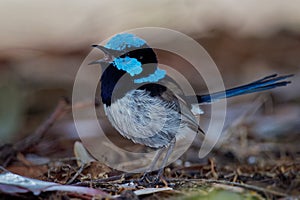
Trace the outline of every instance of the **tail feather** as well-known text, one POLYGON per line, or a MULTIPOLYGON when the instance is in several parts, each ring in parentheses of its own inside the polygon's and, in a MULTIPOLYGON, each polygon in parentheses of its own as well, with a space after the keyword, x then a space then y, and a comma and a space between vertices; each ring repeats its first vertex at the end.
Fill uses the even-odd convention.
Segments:
POLYGON ((253 93, 271 89, 278 87, 285 86, 290 83, 292 82, 288 81, 284 81, 278 82, 278 81, 286 79, 293 76, 293 74, 289 75, 281 76, 277 76, 277 74, 273 74, 263 78, 245 85, 226 90, 226 91, 217 92, 212 94, 201 95, 197 96, 197 99, 199 104, 204 103, 211 103, 224 98, 228 98, 245 94, 253 93))

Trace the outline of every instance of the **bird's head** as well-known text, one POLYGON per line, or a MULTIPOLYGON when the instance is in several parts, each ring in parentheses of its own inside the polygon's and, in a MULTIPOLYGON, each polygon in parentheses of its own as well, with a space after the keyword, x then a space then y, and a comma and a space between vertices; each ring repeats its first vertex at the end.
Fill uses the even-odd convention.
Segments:
POLYGON ((121 33, 123 34, 118 34, 111 38, 104 46, 98 45, 93 45, 93 47, 100 49, 104 53, 104 57, 102 59, 94 61, 89 64, 101 64, 103 71, 101 78, 101 95, 103 103, 110 105, 114 100, 111 93, 115 92, 118 94, 117 98, 121 97, 129 90, 133 88, 139 88, 146 84, 158 83, 161 80, 166 77, 166 71, 158 68, 158 62, 157 57, 153 49, 142 39, 131 33, 121 33), (126 84, 121 84, 117 84, 124 75, 127 75, 126 84))
POLYGON ((133 34, 129 33, 124 33, 116 35, 109 40, 105 46, 97 45, 93 45, 91 46, 101 50, 105 55, 102 59, 94 61, 89 64, 99 64, 106 69, 106 67, 113 67, 122 72, 129 74, 132 78, 134 82, 138 84, 143 83, 152 83, 156 82, 165 77, 166 73, 164 70, 158 68, 158 64, 157 57, 155 53, 151 47, 142 39, 133 34))

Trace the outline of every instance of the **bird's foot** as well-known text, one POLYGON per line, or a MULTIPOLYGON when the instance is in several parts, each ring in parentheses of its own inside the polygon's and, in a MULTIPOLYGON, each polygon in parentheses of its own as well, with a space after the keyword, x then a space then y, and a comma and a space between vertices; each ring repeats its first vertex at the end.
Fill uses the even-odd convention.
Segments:
POLYGON ((158 171, 157 175, 154 175, 150 172, 145 172, 138 182, 139 185, 150 187, 154 187, 160 185, 166 186, 167 184, 167 183, 163 175, 163 169, 162 169, 158 171))
POLYGON ((154 175, 150 172, 145 172, 142 177, 138 180, 138 184, 141 185, 145 186, 150 184, 156 181, 155 175, 154 175))

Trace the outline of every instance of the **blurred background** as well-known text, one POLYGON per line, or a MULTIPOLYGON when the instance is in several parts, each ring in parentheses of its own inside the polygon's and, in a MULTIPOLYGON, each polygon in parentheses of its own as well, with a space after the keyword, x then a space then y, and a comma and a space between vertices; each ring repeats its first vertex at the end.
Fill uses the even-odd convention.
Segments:
MULTIPOLYGON (((98 43, 119 32, 134 28, 152 26, 162 27, 176 30, 184 33, 196 40, 206 49, 218 66, 227 88, 246 83, 273 73, 286 74, 295 74, 290 85, 286 87, 273 90, 262 95, 249 95, 237 98, 229 101, 228 116, 225 132, 230 133, 225 139, 223 145, 224 152, 238 152, 252 161, 250 156, 273 147, 274 141, 279 142, 281 147, 299 157, 300 107, 300 1, 294 1, 285 2, 279 0, 269 1, 250 0, 241 2, 226 0, 200 1, 186 0, 187 1, 171 0, 134 1, 120 0, 84 1, 80 0, 68 1, 57 0, 49 1, 43 1, 32 0, 22 1, 2 0, 0 10, 0 144, 17 141, 33 132, 47 117, 53 110, 62 96, 71 98, 73 84, 77 71, 85 57, 91 50, 91 44, 98 43), (247 143, 251 137, 270 146, 256 147, 247 143), (225 143, 232 144, 232 138, 236 138, 240 145, 236 147, 225 143), (229 137, 232 133, 238 137, 229 137), (251 153, 247 147, 253 147, 251 153)), ((45 141, 38 148, 41 154, 59 152, 60 156, 69 155, 73 147, 66 144, 62 138, 77 138, 71 113, 62 119, 52 128, 45 141)), ((198 86, 200 91, 206 87, 198 86)))

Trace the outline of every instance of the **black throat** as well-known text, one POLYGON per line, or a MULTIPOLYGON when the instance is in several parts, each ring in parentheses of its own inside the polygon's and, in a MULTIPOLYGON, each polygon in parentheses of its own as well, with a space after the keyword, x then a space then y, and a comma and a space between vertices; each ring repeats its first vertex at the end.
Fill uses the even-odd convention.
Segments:
POLYGON ((160 95, 168 89, 164 86, 157 83, 138 84, 134 84, 133 79, 130 75, 126 74, 126 72, 122 70, 119 70, 111 64, 106 69, 103 73, 101 77, 101 96, 103 104, 107 106, 109 106, 117 99, 124 97, 127 92, 133 89, 145 90, 148 91, 150 96, 162 96, 160 95), (111 97, 114 95, 114 98, 111 97), (120 81, 120 82, 119 84, 118 81, 120 81), (121 81, 120 80, 122 77, 121 81))
MULTIPOLYGON (((108 106, 110 106, 112 102, 112 95, 114 91, 116 85, 121 78, 121 77, 125 75, 126 72, 122 70, 119 70, 111 64, 105 69, 106 70, 102 73, 101 80, 101 96, 103 104, 105 104, 108 106)), ((116 91, 115 91, 116 93, 118 92, 116 91)))

